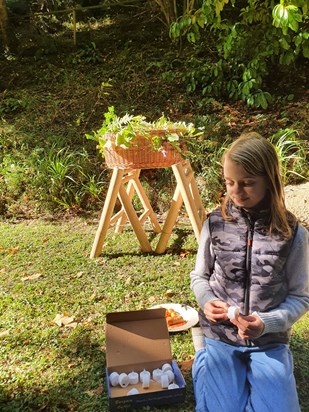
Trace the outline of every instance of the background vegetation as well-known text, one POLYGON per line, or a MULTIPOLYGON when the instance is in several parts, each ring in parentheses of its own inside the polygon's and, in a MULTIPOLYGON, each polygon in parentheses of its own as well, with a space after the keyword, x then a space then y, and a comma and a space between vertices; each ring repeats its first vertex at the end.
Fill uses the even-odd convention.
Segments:
MULTIPOLYGON (((209 15, 202 17, 209 23, 201 24, 201 15, 196 23, 192 16, 185 26, 179 9, 171 19, 174 23, 170 31, 177 40, 172 41, 160 7, 152 2, 137 2, 123 3, 39 1, 6 1, 9 16, 6 29, 7 45, 3 44, 0 71, 0 213, 4 216, 34 217, 39 215, 66 211, 77 213, 90 213, 100 208, 109 180, 109 174, 94 143, 85 139, 85 134, 98 129, 103 121, 103 115, 111 105, 120 116, 126 113, 141 114, 154 121, 163 113, 173 121, 191 121, 204 132, 198 139, 192 139, 190 159, 196 173, 205 205, 210 207, 218 201, 223 191, 218 161, 223 147, 244 131, 256 130, 267 137, 285 135, 290 144, 283 143, 286 181, 294 183, 303 179, 290 170, 308 178, 307 158, 308 154, 307 130, 308 122, 306 39, 307 15, 303 4, 299 2, 299 10, 279 23, 272 17, 270 5, 263 12, 263 24, 247 14, 256 6, 254 1, 244 5, 229 3, 209 3, 209 15), (260 37, 260 28, 267 26, 280 44, 287 36, 302 35, 302 41, 288 64, 279 61, 282 53, 260 57, 262 43, 274 48, 274 39, 252 43, 243 30, 238 31, 237 27, 248 28, 247 35, 260 37), (191 33, 196 24, 200 27, 195 39, 179 37, 182 32, 191 33), (74 21, 71 9, 77 5, 102 8, 77 9, 74 21), (255 99, 267 93, 267 106, 255 99), (238 93, 229 93, 230 86, 236 82, 238 93), (298 25, 290 23, 301 15, 298 25), (236 32, 229 34, 233 24, 236 32), (252 66, 254 58, 257 65, 255 70, 252 66), (250 77, 253 73, 257 76, 255 81, 250 77), (261 74, 260 64, 266 69, 261 74), (223 45, 230 39, 229 47, 223 45)), ((156 211, 163 212, 173 183, 170 171, 143 171, 145 185, 154 189, 148 192, 156 211)), ((198 4, 188 4, 187 14, 201 14, 198 4)))

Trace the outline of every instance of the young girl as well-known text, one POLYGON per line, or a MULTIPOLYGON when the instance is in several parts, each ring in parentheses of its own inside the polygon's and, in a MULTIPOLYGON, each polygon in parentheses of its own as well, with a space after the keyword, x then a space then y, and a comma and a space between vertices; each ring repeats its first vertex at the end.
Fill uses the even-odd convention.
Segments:
POLYGON ((197 412, 296 412, 300 410, 293 371, 293 363, 288 344, 292 325, 309 309, 308 281, 309 263, 308 232, 285 207, 283 186, 276 151, 270 142, 256 133, 251 133, 241 136, 232 144, 223 157, 223 168, 226 187, 226 196, 221 207, 213 212, 205 222, 202 230, 195 268, 191 273, 191 286, 200 307, 199 315, 206 346, 197 352, 193 367, 193 378, 197 412))

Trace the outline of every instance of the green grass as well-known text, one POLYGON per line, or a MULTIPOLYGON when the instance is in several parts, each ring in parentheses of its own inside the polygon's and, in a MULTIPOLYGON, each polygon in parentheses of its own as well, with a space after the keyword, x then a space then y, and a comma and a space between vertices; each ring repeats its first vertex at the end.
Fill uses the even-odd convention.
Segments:
MULTIPOLYGON (((121 235, 109 231, 100 257, 93 260, 89 257, 98 221, 77 219, 57 222, 31 221, 0 223, 0 410, 4 412, 31 411, 107 411, 107 398, 105 376, 105 317, 108 312, 140 309, 164 302, 181 302, 196 307, 195 299, 189 287, 189 274, 194 266, 197 244, 190 227, 181 224, 175 228, 166 255, 142 254, 137 240, 131 229, 127 227, 121 235), (57 313, 75 317, 76 328, 56 326, 53 321, 57 313), (169 288, 175 293, 171 298, 165 294, 169 288)), ((308 332, 309 317, 305 316, 294 327, 292 342, 297 378, 302 405, 307 408, 308 378, 308 332)), ((191 358, 194 352, 190 331, 170 335, 173 357, 179 364, 191 358)), ((194 412, 194 402, 190 369, 183 372, 187 383, 187 394, 185 404, 164 408, 159 411, 179 411, 194 412)), ((157 235, 153 237, 148 233, 153 246, 157 243, 157 235)))
MULTIPOLYGON (((1 295, 0 314, 0 407, 1 411, 32 411, 37 410, 60 411, 92 411, 107 410, 105 374, 105 317, 107 312, 147 308, 157 303, 173 301, 194 305, 194 298, 189 289, 189 272, 193 264, 196 247, 194 236, 182 227, 174 236, 174 247, 167 254, 158 256, 141 253, 135 236, 129 229, 119 236, 108 232, 102 256, 91 260, 89 256, 97 225, 80 220, 66 222, 51 223, 43 221, 1 224, 0 247, 1 270, 0 275, 1 295), (53 320, 58 313, 65 313, 73 317, 78 324, 76 328, 62 327, 53 324, 53 320), (165 295, 166 289, 172 289, 175 294, 171 299, 165 295), (23 279, 35 274, 41 274, 35 279, 23 279), (183 257, 183 250, 191 252, 183 257), (183 236, 183 245, 178 242, 183 236)), ((193 352, 190 331, 170 336, 173 355, 178 362, 189 359, 193 352)), ((187 411, 191 411, 193 402, 190 377, 188 377, 187 411)), ((185 410, 177 407, 171 410, 185 410)))

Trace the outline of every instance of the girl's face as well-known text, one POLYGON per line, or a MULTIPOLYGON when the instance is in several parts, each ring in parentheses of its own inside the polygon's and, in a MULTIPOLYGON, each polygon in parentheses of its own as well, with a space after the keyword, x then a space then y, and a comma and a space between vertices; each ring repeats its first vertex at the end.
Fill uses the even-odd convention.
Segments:
POLYGON ((227 192, 235 205, 248 210, 255 208, 264 198, 268 189, 266 178, 263 176, 257 176, 251 175, 239 164, 226 157, 224 161, 223 169, 227 192))

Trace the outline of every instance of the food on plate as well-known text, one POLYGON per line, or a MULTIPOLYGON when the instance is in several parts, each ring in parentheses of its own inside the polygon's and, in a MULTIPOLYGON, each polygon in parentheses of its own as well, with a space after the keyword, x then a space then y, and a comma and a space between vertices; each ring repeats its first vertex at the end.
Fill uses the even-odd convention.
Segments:
POLYGON ((182 317, 180 313, 176 311, 172 308, 166 308, 166 312, 165 315, 167 324, 169 328, 178 327, 183 325, 187 323, 187 321, 182 317))

